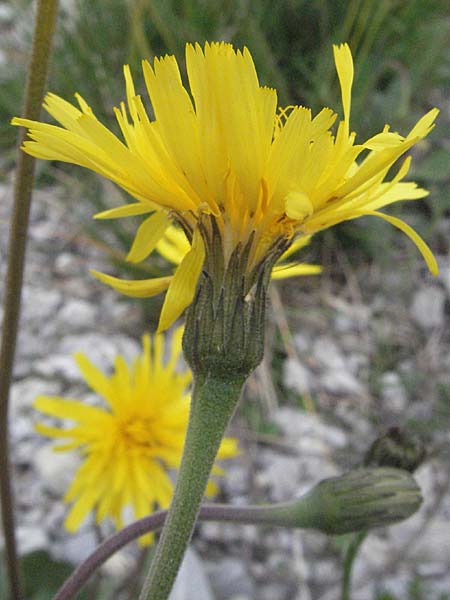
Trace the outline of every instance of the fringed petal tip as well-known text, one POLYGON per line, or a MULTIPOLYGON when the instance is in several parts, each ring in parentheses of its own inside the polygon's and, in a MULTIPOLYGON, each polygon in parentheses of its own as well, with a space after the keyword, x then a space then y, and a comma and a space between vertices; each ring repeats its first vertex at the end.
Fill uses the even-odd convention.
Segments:
POLYGON ((348 127, 350 115, 351 95, 352 83, 353 85, 354 69, 353 60, 350 48, 347 43, 337 45, 333 45, 333 51, 336 69, 340 83, 343 106, 344 114, 344 119, 348 127))
POLYGON ((353 60, 350 48, 347 42, 342 43, 333 44, 333 53, 336 65, 339 63, 339 67, 344 64, 348 70, 350 67, 353 72, 353 60))
POLYGON ((406 139, 415 139, 419 140, 427 136, 435 126, 435 121, 440 111, 436 108, 433 108, 420 118, 418 122, 414 126, 408 135, 406 139))

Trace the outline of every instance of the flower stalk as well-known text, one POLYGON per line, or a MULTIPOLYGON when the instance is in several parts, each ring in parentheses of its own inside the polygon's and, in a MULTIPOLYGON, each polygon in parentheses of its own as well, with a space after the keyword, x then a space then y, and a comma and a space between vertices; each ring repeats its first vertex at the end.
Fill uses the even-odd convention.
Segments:
POLYGON ((237 404, 244 381, 244 377, 240 376, 226 380, 210 375, 196 379, 193 393, 190 416, 183 456, 169 513, 151 568, 140 595, 140 600, 165 600, 170 593, 187 546, 190 540, 200 506, 213 464, 224 433, 237 404))
POLYGON ((289 244, 283 238, 255 268, 249 269, 249 258, 253 248, 254 234, 250 234, 247 244, 238 243, 227 255, 226 243, 214 217, 207 217, 201 220, 199 231, 201 238, 193 239, 193 247, 200 244, 205 250, 205 257, 194 299, 187 312, 183 344, 185 357, 194 375, 194 388, 183 456, 172 502, 154 560, 139 600, 164 600, 168 597, 193 530, 201 502, 220 443, 239 400, 241 390, 248 376, 262 360, 264 347, 264 330, 267 288, 273 265, 289 244))
POLYGON ((367 537, 369 531, 360 531, 352 536, 346 549, 343 565, 343 572, 341 590, 341 600, 351 600, 351 581, 354 563, 356 558, 363 543, 367 537))
MULTIPOLYGON (((354 532, 358 527, 364 527, 363 535, 369 528, 385 525, 408 518, 420 507, 421 501, 420 491, 412 476, 398 469, 366 468, 344 474, 340 477, 323 480, 302 497, 290 502, 259 506, 230 506, 218 504, 206 504, 201 506, 198 517, 201 521, 213 521, 294 528, 314 529, 330 534, 338 534, 354 532), (349 517, 359 508, 359 519, 353 520, 349 517)), ((108 538, 74 571, 57 593, 54 600, 70 600, 79 592, 96 570, 116 552, 133 540, 162 528, 167 516, 167 510, 160 510, 147 517, 133 523, 108 538)))
MULTIPOLYGON (((0 356, 0 482, 3 532, 5 540, 5 555, 11 600, 18 600, 23 597, 20 580, 15 536, 14 515, 14 505, 10 479, 10 470, 8 428, 9 396, 12 377, 20 311, 25 255, 35 160, 32 156, 19 152, 17 162, 8 252, 8 261, 5 288, 4 310, 0 356)), ((38 0, 32 49, 27 80, 23 112, 24 118, 33 119, 39 118, 47 74, 58 5, 58 0, 38 0)), ((21 130, 19 138, 19 146, 23 143, 26 135, 21 130)))

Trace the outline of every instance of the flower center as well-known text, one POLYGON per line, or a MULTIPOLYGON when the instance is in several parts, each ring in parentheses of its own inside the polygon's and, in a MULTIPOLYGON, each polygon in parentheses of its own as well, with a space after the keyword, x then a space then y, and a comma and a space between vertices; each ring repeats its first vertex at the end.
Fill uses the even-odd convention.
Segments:
POLYGON ((134 417, 120 423, 118 427, 118 431, 119 439, 129 448, 136 448, 147 449, 154 448, 155 444, 154 436, 152 434, 152 420, 139 417, 134 417))

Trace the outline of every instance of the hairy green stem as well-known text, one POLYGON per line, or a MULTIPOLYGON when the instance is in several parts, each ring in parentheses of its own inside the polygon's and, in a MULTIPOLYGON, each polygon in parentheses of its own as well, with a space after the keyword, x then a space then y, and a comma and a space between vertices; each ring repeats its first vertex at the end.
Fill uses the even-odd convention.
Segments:
POLYGON ((353 535, 351 540, 346 550, 344 559, 341 595, 341 600, 351 600, 351 580, 354 562, 361 546, 367 535, 367 531, 362 531, 353 535))
MULTIPOLYGON (((34 158, 19 151, 15 181, 8 254, 8 262, 5 286, 4 312, 0 353, 0 490, 6 563, 11 599, 18 600, 23 597, 20 580, 15 536, 14 517, 14 506, 10 475, 8 428, 8 418, 9 398, 17 336, 28 224, 34 171, 34 158)), ((28 73, 23 112, 23 117, 38 120, 43 98, 58 4, 57 0, 38 0, 32 50, 28 73)), ((19 140, 20 146, 26 134, 25 130, 21 130, 19 140)))
POLYGON ((209 375, 196 377, 192 399, 190 416, 183 455, 171 505, 156 554, 140 595, 140 600, 166 600, 172 588, 186 549, 191 537, 204 493, 216 455, 226 428, 238 402, 245 378, 240 376, 223 379, 209 375))

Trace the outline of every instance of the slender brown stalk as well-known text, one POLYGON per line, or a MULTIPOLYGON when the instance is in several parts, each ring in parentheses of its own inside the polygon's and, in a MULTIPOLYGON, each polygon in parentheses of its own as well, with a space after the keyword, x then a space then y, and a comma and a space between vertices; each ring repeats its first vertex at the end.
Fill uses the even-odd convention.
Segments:
MULTIPOLYGON (((164 526, 168 510, 159 510, 151 515, 143 518, 129 525, 112 535, 93 551, 91 555, 77 567, 56 594, 52 600, 71 600, 75 598, 96 570, 118 551, 132 541, 149 532, 159 530, 164 526)), ((206 521, 219 521, 249 524, 265 524, 276 525, 280 523, 273 522, 275 512, 281 505, 269 507, 251 506, 239 507, 216 504, 206 505, 200 507, 199 519, 206 521)), ((309 511, 309 506, 305 505, 305 512, 303 516, 299 510, 298 524, 308 526, 309 511)))
MULTIPOLYGON (((407 518, 417 511, 422 501, 420 490, 411 475, 405 471, 389 468, 368 468, 354 470, 337 477, 321 481, 305 495, 290 502, 257 506, 231 506, 220 504, 207 504, 200 507, 198 518, 205 521, 217 521, 291 528, 314 529, 333 535, 369 530, 374 527, 385 526, 407 518)), ((131 541, 151 531, 162 529, 169 511, 161 510, 131 524, 108 538, 82 563, 73 572, 56 594, 53 600, 71 600, 76 597, 88 580, 105 561, 131 541)), ((350 577, 352 557, 349 557, 346 566, 350 577)))
MULTIPOLYGON (((30 156, 19 151, 14 189, 13 207, 11 220, 7 272, 5 286, 4 312, 0 356, 0 491, 7 572, 11 600, 20 600, 23 596, 21 588, 16 547, 13 510, 14 506, 11 485, 7 423, 8 419, 9 394, 12 377, 18 327, 27 234, 35 160, 30 156)), ((52 40, 57 11, 58 0, 38 0, 32 50, 28 73, 23 112, 24 118, 38 119, 43 98, 52 40)), ((22 129, 18 140, 21 146, 26 131, 22 129)))

